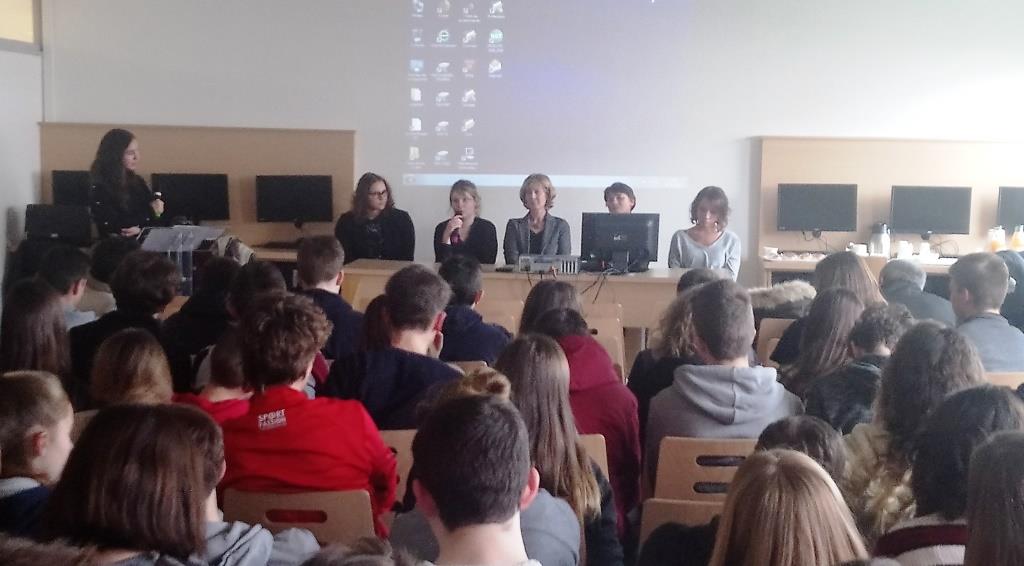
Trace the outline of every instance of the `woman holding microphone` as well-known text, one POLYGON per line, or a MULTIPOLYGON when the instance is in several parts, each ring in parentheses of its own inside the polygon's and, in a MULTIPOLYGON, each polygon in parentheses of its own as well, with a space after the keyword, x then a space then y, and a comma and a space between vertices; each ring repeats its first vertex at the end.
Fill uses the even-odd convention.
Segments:
POLYGON ((90 180, 92 184, 90 191, 91 212, 101 238, 112 235, 136 237, 144 227, 156 224, 164 209, 164 203, 159 193, 152 192, 143 178, 135 172, 140 158, 138 141, 132 133, 123 129, 112 129, 103 136, 90 170, 90 180))
POLYGON ((450 192, 450 203, 453 214, 450 219, 439 223, 435 228, 434 237, 435 262, 441 263, 453 255, 466 255, 474 257, 482 264, 495 264, 497 251, 496 229, 494 224, 485 219, 478 217, 481 201, 476 185, 469 180, 458 180, 452 186, 450 192))

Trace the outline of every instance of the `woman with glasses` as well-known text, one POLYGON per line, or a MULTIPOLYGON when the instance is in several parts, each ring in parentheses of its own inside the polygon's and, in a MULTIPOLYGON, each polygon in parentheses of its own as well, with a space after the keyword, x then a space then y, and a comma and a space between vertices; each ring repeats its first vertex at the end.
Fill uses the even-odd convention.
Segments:
POLYGON ((336 224, 335 235, 344 249, 345 263, 365 258, 372 259, 401 260, 412 261, 414 256, 415 236, 413 223, 408 213, 395 207, 391 187, 384 178, 368 171, 358 181, 354 193, 351 210, 341 215, 336 224))

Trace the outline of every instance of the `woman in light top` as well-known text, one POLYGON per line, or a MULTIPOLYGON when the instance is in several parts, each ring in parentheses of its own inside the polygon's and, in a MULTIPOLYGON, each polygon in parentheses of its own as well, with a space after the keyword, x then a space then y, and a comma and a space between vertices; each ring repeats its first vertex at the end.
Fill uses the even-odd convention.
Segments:
POLYGON ((729 271, 733 279, 737 278, 740 265, 740 257, 741 247, 739 238, 735 233, 725 230, 730 210, 727 196, 721 188, 714 186, 708 186, 701 189, 691 204, 691 220, 695 226, 688 229, 677 231, 671 240, 668 263, 669 267, 704 268, 723 268, 729 271))
POLYGON ((521 201, 529 211, 524 217, 511 219, 507 223, 504 240, 504 255, 506 264, 511 265, 517 263, 519 256, 525 254, 565 255, 570 254, 571 242, 569 224, 563 219, 548 214, 554 203, 556 192, 549 177, 543 174, 531 174, 524 180, 519 193, 521 201))
POLYGON ((452 186, 450 192, 450 203, 453 214, 449 220, 440 222, 435 228, 434 235, 435 262, 442 263, 453 255, 466 255, 474 257, 482 264, 495 264, 497 251, 496 229, 494 224, 485 219, 478 217, 481 201, 476 185, 469 180, 458 180, 452 186))

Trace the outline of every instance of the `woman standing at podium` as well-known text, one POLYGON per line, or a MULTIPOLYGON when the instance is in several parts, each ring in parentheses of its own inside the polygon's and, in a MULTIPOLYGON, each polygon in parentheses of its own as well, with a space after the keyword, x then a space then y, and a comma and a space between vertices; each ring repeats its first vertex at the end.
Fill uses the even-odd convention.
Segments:
POLYGON ((549 210, 553 207, 556 193, 549 177, 543 174, 531 174, 524 180, 519 193, 521 201, 529 211, 524 217, 510 219, 507 224, 504 239, 504 256, 506 265, 516 264, 520 255, 525 254, 564 255, 570 254, 571 242, 570 229, 566 220, 550 215, 549 210))
POLYGON ((495 264, 497 251, 496 229, 493 223, 478 216, 480 205, 480 198, 475 184, 467 180, 458 180, 452 186, 450 192, 450 202, 453 213, 451 219, 439 223, 435 228, 434 235, 435 262, 442 263, 453 255, 466 255, 474 257, 482 264, 495 264))
POLYGON ((92 215, 100 236, 118 235, 133 237, 138 235, 144 227, 155 224, 165 208, 160 193, 152 192, 142 177, 137 174, 136 170, 140 157, 138 141, 132 133, 123 129, 112 129, 103 136, 90 170, 91 185, 90 194, 92 215))
POLYGON ((727 196, 721 188, 714 186, 707 186, 700 190, 690 206, 692 228, 677 231, 671 240, 668 263, 669 267, 700 268, 723 268, 728 270, 734 280, 737 278, 740 262, 740 240, 736 234, 725 229, 728 223, 729 205, 727 196))
POLYGON ((358 259, 413 260, 415 244, 414 226, 408 213, 395 207, 391 187, 384 178, 368 171, 358 180, 353 198, 351 210, 341 215, 336 223, 335 235, 344 248, 346 264, 358 259))

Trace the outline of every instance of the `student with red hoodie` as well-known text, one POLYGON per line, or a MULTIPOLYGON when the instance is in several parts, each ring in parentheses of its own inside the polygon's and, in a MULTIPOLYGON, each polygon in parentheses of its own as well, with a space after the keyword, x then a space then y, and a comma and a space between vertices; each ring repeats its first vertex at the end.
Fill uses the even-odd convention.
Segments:
POLYGON ((229 420, 245 415, 249 410, 249 400, 253 391, 247 386, 241 360, 241 346, 238 329, 230 327, 219 339, 209 355, 210 359, 210 381, 198 394, 190 393, 180 393, 175 395, 173 400, 178 403, 193 405, 210 415, 216 423, 220 425, 229 420))
POLYGON ((330 325, 322 311, 309 298, 283 294, 271 294, 260 298, 243 316, 240 327, 243 370, 255 391, 247 415, 224 423, 226 471, 220 488, 283 493, 317 491, 367 490, 371 495, 378 536, 387 536, 387 529, 379 519, 380 514, 389 510, 394 501, 396 485, 396 463, 393 453, 384 443, 373 421, 359 402, 324 398, 309 399, 304 390, 315 356, 330 334, 330 325))
POLYGON ((618 525, 621 538, 628 530, 627 514, 640 503, 640 448, 638 409, 636 398, 621 381, 610 357, 601 345, 590 335, 587 324, 579 312, 569 309, 554 309, 541 315, 535 327, 536 332, 554 337, 565 353, 570 369, 569 397, 579 434, 604 434, 607 449, 610 481, 612 486, 619 518, 618 525))

